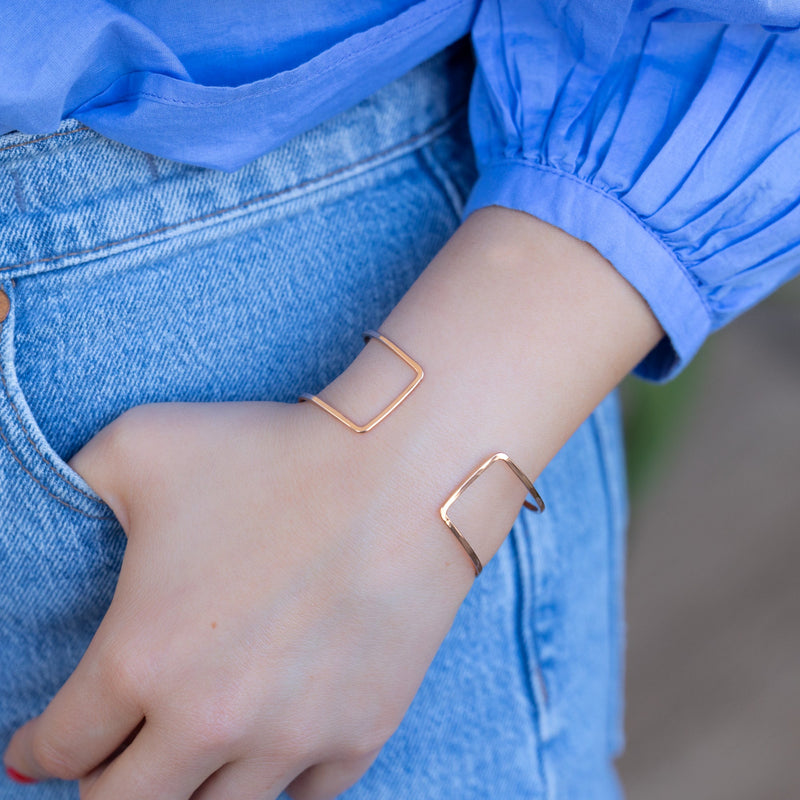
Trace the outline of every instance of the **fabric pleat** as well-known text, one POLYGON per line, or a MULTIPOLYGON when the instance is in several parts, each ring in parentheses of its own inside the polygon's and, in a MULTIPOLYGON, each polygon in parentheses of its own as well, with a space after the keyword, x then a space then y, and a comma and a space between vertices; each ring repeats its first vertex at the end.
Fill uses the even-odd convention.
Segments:
POLYGON ((693 10, 659 10, 656 4, 636 4, 623 20, 610 18, 603 47, 614 44, 611 54, 592 52, 592 40, 575 41, 582 28, 574 16, 568 26, 548 12, 548 6, 492 0, 483 4, 472 32, 479 63, 471 100, 470 122, 481 174, 466 211, 494 203, 525 210, 593 244, 642 293, 664 328, 667 338, 636 368, 639 376, 660 381, 673 377, 690 360, 705 338, 800 271, 800 32, 775 32, 778 21, 789 29, 790 16, 758 17, 758 3, 741 3, 741 18, 763 24, 737 24, 732 2, 723 4, 716 19, 711 7, 698 2, 693 10))

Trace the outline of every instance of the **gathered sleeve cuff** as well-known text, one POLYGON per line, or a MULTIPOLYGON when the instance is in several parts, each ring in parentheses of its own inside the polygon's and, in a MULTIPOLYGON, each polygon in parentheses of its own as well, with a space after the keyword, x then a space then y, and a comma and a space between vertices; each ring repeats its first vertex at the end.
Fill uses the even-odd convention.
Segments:
POLYGON ((613 196, 569 173, 531 162, 510 159, 484 166, 468 200, 464 215, 485 206, 497 205, 529 213, 592 245, 632 284, 647 302, 667 334, 634 370, 638 376, 651 381, 664 381, 676 375, 693 357, 712 329, 710 314, 694 280, 668 247, 625 206, 613 196))
POLYGON ((480 173, 464 213, 495 204, 527 212, 590 244, 606 258, 645 299, 666 335, 634 370, 639 377, 658 382, 673 378, 692 358, 705 339, 800 271, 800 32, 775 33, 775 26, 792 27, 798 20, 763 3, 729 1, 718 16, 701 0, 649 16, 646 7, 608 0, 563 5, 556 0, 522 3, 512 0, 483 0, 471 32, 477 63, 470 100, 470 130, 480 173))

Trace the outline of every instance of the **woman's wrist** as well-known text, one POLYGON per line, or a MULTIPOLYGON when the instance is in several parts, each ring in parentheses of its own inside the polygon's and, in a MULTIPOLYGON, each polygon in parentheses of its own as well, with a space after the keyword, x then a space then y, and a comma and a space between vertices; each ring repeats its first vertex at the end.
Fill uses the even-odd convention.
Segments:
MULTIPOLYGON (((317 407, 315 429, 321 420, 329 430, 323 435, 338 457, 349 459, 364 481, 375 484, 376 500, 374 512, 376 524, 388 531, 422 571, 432 570, 428 577, 439 582, 449 574, 455 592, 463 595, 474 579, 473 563, 440 517, 439 509, 451 493, 482 460, 505 447, 495 436, 480 431, 462 416, 454 417, 437 391, 435 376, 429 374, 403 403, 373 429, 359 435, 317 407)), ((482 475, 453 506, 450 516, 476 550, 482 563, 487 562, 505 537, 527 494, 523 484, 499 463, 482 475)), ((371 340, 347 370, 319 396, 357 423, 364 423, 394 399, 413 377, 412 370, 397 370, 400 360, 371 340)))
MULTIPOLYGON (((426 375, 420 384, 393 413, 368 433, 357 435, 319 409, 313 409, 338 431, 343 447, 355 447, 358 458, 377 459, 399 499, 438 525, 440 535, 470 575, 471 564, 438 515, 440 505, 473 469, 494 452, 505 451, 533 480, 596 405, 664 334, 642 298, 595 249, 524 213, 490 207, 471 215, 380 327, 382 332, 422 365, 426 375)), ((484 563, 494 554, 507 533, 526 495, 523 485, 499 463, 478 479, 452 508, 457 523, 484 563)), ((414 375, 411 369, 379 343, 371 339, 359 356, 320 396, 359 423, 369 419, 400 393, 414 375)), ((428 546, 427 541, 413 541, 408 546, 428 546)))

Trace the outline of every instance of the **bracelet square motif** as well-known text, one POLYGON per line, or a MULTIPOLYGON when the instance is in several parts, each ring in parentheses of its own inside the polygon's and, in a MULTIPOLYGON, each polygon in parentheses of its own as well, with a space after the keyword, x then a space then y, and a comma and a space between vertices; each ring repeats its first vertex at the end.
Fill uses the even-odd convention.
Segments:
POLYGON ((298 398, 298 402, 309 401, 316 404, 356 433, 363 433, 369 431, 384 419, 407 398, 420 382, 424 375, 422 367, 418 363, 391 341, 376 330, 366 330, 363 335, 366 343, 371 338, 375 338, 403 360, 408 365, 414 370, 415 376, 408 386, 402 391, 398 397, 364 425, 359 425, 326 402, 317 396, 309 393, 304 393, 298 398))
POLYGON ((529 509, 540 513, 544 511, 544 502, 533 484, 507 454, 500 452, 491 456, 476 468, 454 491, 440 508, 440 516, 471 559, 476 577, 481 573, 483 567, 480 559, 470 544, 450 518, 448 514, 449 509, 468 487, 496 461, 503 461, 523 484, 534 501, 535 505, 526 499, 523 505, 529 509))

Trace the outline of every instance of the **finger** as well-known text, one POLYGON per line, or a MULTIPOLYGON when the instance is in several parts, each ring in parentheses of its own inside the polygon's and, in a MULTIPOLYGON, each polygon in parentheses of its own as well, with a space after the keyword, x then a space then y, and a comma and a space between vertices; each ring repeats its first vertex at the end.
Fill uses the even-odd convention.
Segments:
POLYGON ((81 798, 85 798, 92 787, 114 759, 118 757, 126 747, 130 744, 141 729, 144 724, 144 719, 141 722, 119 747, 101 764, 96 767, 79 781, 79 792, 81 798))
POLYGON ((215 773, 191 796, 191 800, 255 800, 275 800, 298 773, 296 769, 288 772, 251 760, 230 762, 215 773))
POLYGON ((193 793, 220 765, 220 756, 197 747, 192 747, 190 738, 179 735, 176 731, 166 732, 163 726, 146 721, 140 732, 126 749, 103 770, 92 783, 82 800, 142 800, 146 798, 157 798, 161 800, 187 800, 193 793))
POLYGON ((86 775, 120 747, 141 722, 143 713, 140 705, 107 674, 103 674, 91 645, 82 661, 42 714, 22 726, 13 736, 4 755, 4 762, 18 772, 37 780, 53 778, 76 780, 86 775))
POLYGON ((293 781, 286 790, 293 800, 331 800, 355 784, 364 774, 375 760, 379 751, 366 756, 351 759, 331 761, 315 765, 304 772, 293 781))
POLYGON ((79 797, 83 800, 88 796, 89 792, 105 770, 106 766, 100 766, 79 781, 79 797))
POLYGON ((126 533, 129 527, 119 487, 125 484, 126 475, 120 474, 121 466, 125 462, 118 459, 114 461, 113 435, 114 427, 108 426, 99 432, 76 453, 69 460, 68 465, 83 478, 96 494, 100 496, 114 512, 126 533))

